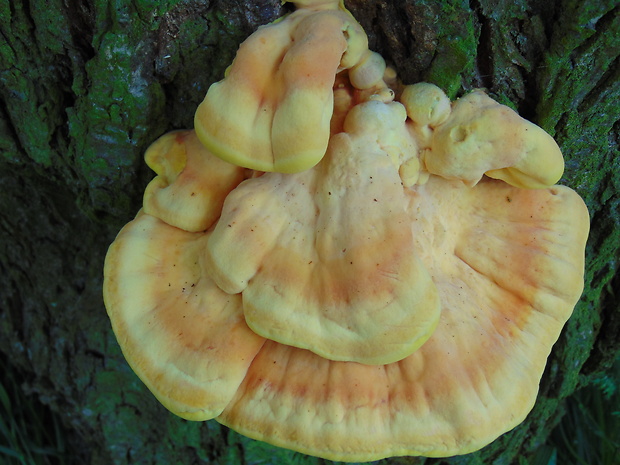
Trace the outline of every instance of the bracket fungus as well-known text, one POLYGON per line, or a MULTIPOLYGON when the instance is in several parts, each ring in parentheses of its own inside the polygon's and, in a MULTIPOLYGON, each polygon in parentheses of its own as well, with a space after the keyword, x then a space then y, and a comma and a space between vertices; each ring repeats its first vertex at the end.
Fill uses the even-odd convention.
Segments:
POLYGON ((295 13, 257 30, 242 46, 223 80, 213 85, 196 113, 195 129, 164 135, 147 150, 146 159, 157 175, 146 189, 143 209, 120 233, 110 248, 105 262, 104 299, 112 325, 128 363, 165 407, 191 421, 214 419, 252 438, 333 460, 364 461, 399 455, 449 456, 478 450, 524 420, 534 403, 546 360, 581 293, 589 215, 581 198, 571 188, 555 185, 563 172, 563 158, 554 140, 542 130, 477 89, 453 102, 433 84, 400 85, 379 54, 369 51, 365 33, 339 1, 297 1, 295 13))

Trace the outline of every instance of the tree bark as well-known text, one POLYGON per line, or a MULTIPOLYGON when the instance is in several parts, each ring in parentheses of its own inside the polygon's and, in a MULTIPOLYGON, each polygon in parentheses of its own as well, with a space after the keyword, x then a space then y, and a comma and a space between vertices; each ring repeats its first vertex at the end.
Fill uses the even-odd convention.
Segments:
MULTIPOLYGON (((306 464, 326 462, 247 439, 213 422, 195 423, 178 419, 160 406, 125 363, 110 327, 101 298, 103 260, 109 243, 140 207, 142 191, 152 175, 142 161, 145 148, 167 130, 192 127, 193 113, 211 83, 221 78, 241 41, 260 25, 274 20, 290 8, 275 0, 165 0, 156 2, 137 0, 0 0, 0 351, 26 378, 25 388, 60 415, 71 434, 75 458, 93 465, 158 463, 213 464, 295 461, 306 464)), ((561 183, 572 187, 587 201, 593 224, 587 248, 585 292, 550 357, 535 408, 524 423, 477 453, 448 459, 397 458, 384 461, 391 464, 525 464, 561 418, 563 400, 609 367, 619 352, 620 309, 615 289, 620 288, 620 173, 618 105, 620 98, 620 7, 617 1, 535 0, 449 0, 349 0, 346 5, 368 33, 372 49, 382 54, 406 84, 425 80, 441 86, 453 99, 472 88, 485 87, 496 100, 508 104, 555 136, 564 153, 567 167, 561 183)))

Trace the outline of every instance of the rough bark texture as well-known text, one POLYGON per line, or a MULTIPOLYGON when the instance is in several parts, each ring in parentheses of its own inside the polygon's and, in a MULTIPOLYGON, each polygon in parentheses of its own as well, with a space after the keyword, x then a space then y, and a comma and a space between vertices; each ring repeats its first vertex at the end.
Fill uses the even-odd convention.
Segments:
MULTIPOLYGON (((260 24, 272 21, 287 9, 277 0, 86 0, 0 0, 0 351, 27 380, 24 387, 62 416, 75 450, 76 462, 96 465, 152 463, 215 464, 295 461, 307 464, 324 462, 248 440, 212 422, 192 423, 178 419, 163 409, 127 367, 110 328, 101 299, 102 265, 107 246, 140 206, 142 190, 152 176, 141 159, 147 144, 169 129, 191 127, 194 110, 213 81, 221 78, 239 43, 260 24)), ((422 80, 437 83, 453 98, 474 87, 486 87, 497 100, 510 105, 558 138, 568 164, 562 183, 574 187, 587 202, 592 216, 592 233, 587 245, 586 292, 551 355, 536 407, 524 423, 478 453, 449 459, 398 458, 384 461, 391 464, 525 464, 561 417, 563 400, 607 367, 619 351, 620 312, 618 303, 620 230, 619 82, 620 8, 617 1, 535 0, 416 0, 352 0, 345 2, 369 34, 371 46, 393 64, 406 84, 422 80)))

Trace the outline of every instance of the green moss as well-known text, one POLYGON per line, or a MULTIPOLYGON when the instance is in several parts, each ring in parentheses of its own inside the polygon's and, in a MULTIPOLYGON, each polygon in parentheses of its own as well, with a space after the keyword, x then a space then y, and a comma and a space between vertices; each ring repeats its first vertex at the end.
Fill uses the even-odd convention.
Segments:
POLYGON ((545 56, 543 68, 539 74, 538 81, 542 98, 537 111, 542 126, 547 130, 555 132, 561 119, 567 115, 567 111, 585 103, 584 98, 598 86, 598 82, 607 71, 615 68, 610 66, 617 57, 620 41, 619 29, 620 18, 612 11, 613 1, 584 3, 569 1, 556 24, 549 50, 545 56))
MULTIPOLYGON (((479 52, 479 59, 483 65, 481 71, 488 74, 482 76, 482 80, 496 95, 505 96, 512 101, 520 101, 526 97, 525 84, 523 75, 531 70, 536 60, 530 60, 524 55, 537 49, 538 38, 532 35, 526 36, 524 24, 528 24, 534 17, 529 10, 527 3, 521 0, 517 1, 493 0, 480 0, 480 10, 483 16, 481 27, 482 31, 479 52)), ((533 28, 526 28, 530 34, 533 28)))
POLYGON ((434 83, 443 89, 451 98, 455 98, 456 94, 463 86, 464 81, 470 81, 474 73, 474 64, 476 55, 479 33, 474 23, 474 16, 467 2, 454 0, 442 3, 437 18, 437 42, 435 55, 425 75, 424 80, 434 83))
POLYGON ((154 137, 154 133, 161 131, 165 124, 162 120, 163 104, 163 94, 160 86, 151 81, 148 70, 143 69, 144 58, 140 53, 147 53, 145 39, 132 40, 127 34, 108 32, 101 38, 102 44, 97 56, 86 65, 89 88, 80 98, 75 107, 69 109, 69 133, 73 142, 71 148, 75 156, 76 168, 90 186, 96 187, 108 183, 110 175, 115 176, 114 183, 127 184, 123 177, 130 176, 142 151, 145 137, 154 137))
MULTIPOLYGON (((2 7, 2 16, 0 20, 3 28, 3 39, 0 48, 0 83, 8 119, 14 124, 11 134, 19 140, 14 141, 16 148, 23 151, 27 156, 44 169, 53 166, 55 162, 53 155, 57 140, 57 134, 63 123, 62 105, 64 88, 57 80, 62 71, 55 55, 64 52, 63 43, 57 38, 67 36, 66 26, 61 17, 52 22, 51 17, 43 17, 36 28, 29 10, 24 9, 21 2, 14 2, 11 8, 2 7), (45 46, 44 51, 34 45, 34 40, 41 40, 45 46)), ((40 8, 33 6, 32 10, 37 15, 43 16, 41 10, 52 11, 60 6, 59 2, 48 4, 40 8)), ((5 161, 15 160, 15 155, 7 154, 5 161)))
POLYGON ((132 4, 136 11, 137 15, 145 26, 149 29, 154 30, 160 27, 160 19, 180 5, 183 4, 183 0, 135 0, 132 4))
POLYGON ((108 18, 108 25, 96 32, 92 42, 96 45, 96 54, 85 66, 85 80, 74 84, 73 91, 78 97, 73 107, 67 109, 71 144, 69 148, 76 171, 90 189, 87 197, 82 197, 83 208, 118 216, 137 210, 135 202, 151 174, 144 168, 143 153, 147 146, 168 129, 192 127, 194 110, 203 98, 211 82, 220 78, 223 70, 232 60, 239 41, 222 32, 234 28, 217 21, 217 13, 202 6, 181 6, 179 1, 163 2, 137 2, 134 6, 125 4, 112 12, 104 11, 105 3, 97 4, 102 16, 108 18), (133 27, 144 20, 150 27, 133 27))
MULTIPOLYGON (((564 369, 575 372, 575 368, 584 364, 604 319, 609 322, 618 316, 600 314, 606 306, 601 302, 609 296, 608 284, 618 271, 620 251, 620 181, 617 174, 620 170, 617 109, 620 96, 620 69, 616 66, 620 49, 620 17, 612 7, 612 2, 592 2, 584 5, 580 2, 567 2, 567 7, 559 19, 539 82, 543 98, 538 108, 539 122, 546 129, 554 134, 565 154, 566 168, 562 182, 575 188, 585 201, 589 209, 593 225, 586 250, 586 274, 584 295, 567 327, 568 337, 571 343, 564 353, 564 369)), ((566 395, 585 380, 571 379, 564 382, 562 394, 566 395)), ((607 357, 614 357, 613 351, 607 357)))
POLYGON ((18 148, 16 142, 15 137, 9 124, 7 124, 7 117, 5 112, 0 108, 0 163, 5 162, 14 165, 20 165, 26 162, 22 152, 18 148))
POLYGON ((224 71, 232 62, 239 45, 247 36, 247 32, 235 25, 220 11, 209 10, 203 14, 194 16, 177 24, 171 25, 175 30, 174 40, 166 41, 156 60, 156 72, 165 79, 165 90, 168 97, 166 113, 171 127, 178 128, 193 127, 193 118, 196 108, 204 98, 209 87, 212 83, 223 78, 224 71))

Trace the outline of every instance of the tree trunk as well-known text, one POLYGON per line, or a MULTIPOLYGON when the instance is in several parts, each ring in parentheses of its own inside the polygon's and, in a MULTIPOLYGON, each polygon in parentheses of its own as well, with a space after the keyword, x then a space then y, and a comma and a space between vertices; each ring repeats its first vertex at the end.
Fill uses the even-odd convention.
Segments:
MULTIPOLYGON (((160 1, 124 0, 0 0, 0 351, 25 378, 24 387, 62 417, 77 463, 103 464, 202 463, 279 463, 294 459, 301 463, 325 463, 238 436, 215 422, 195 423, 182 420, 164 410, 124 362, 101 301, 103 255, 119 230, 138 210, 145 185, 153 175, 142 162, 143 151, 156 137, 171 129, 192 127, 193 113, 211 83, 221 78, 239 43, 261 24, 270 22, 289 9, 277 0, 164 0, 160 1)), ((371 48, 384 56, 405 83, 428 81, 439 85, 453 98, 472 88, 485 87, 496 100, 508 104, 555 136, 563 150, 567 165, 562 183, 575 189, 587 202, 593 223, 588 244, 585 293, 550 357, 535 408, 524 423, 477 453, 449 459, 397 458, 384 461, 393 464, 501 464, 526 463, 561 417, 563 400, 608 367, 619 352, 620 309, 614 289, 620 288, 620 176, 618 105, 620 98, 620 8, 616 0, 475 0, 471 1, 409 0, 349 0, 346 5, 369 34, 371 48)))

